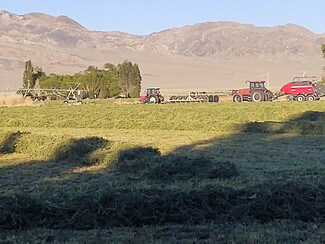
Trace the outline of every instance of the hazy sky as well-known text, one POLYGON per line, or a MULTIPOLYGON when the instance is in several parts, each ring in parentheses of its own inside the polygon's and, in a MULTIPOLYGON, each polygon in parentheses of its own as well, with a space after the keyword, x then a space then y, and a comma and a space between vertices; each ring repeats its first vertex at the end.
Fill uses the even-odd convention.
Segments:
POLYGON ((32 12, 40 12, 54 16, 65 15, 73 19, 88 29, 102 31, 120 31, 134 34, 143 35, 161 31, 166 29, 204 22, 225 21, 233 21, 243 23, 253 24, 257 26, 273 26, 291 23, 300 25, 316 33, 325 33, 325 0, 95 0, 91 1, 87 0, 0 0, 0 9, 4 10, 17 14, 24 14, 32 12))

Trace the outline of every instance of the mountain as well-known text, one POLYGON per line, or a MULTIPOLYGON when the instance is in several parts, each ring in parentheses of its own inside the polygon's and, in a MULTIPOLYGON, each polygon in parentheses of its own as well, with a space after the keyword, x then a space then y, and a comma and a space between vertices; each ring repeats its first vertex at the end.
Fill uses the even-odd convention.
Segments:
POLYGON ((21 84, 21 78, 25 61, 31 59, 34 64, 43 68, 44 72, 65 73, 75 73, 83 70, 90 65, 101 66, 108 62, 116 64, 122 62, 126 59, 138 63, 142 73, 144 85, 158 85, 167 89, 204 88, 214 89, 230 87, 252 77, 268 72, 276 78, 281 76, 286 79, 298 75, 296 72, 312 72, 317 75, 321 75, 322 57, 320 45, 325 42, 325 36, 316 34, 298 25, 290 24, 272 27, 257 27, 253 25, 230 22, 206 22, 162 31, 143 36, 133 35, 121 32, 108 32, 90 31, 75 21, 66 16, 55 17, 40 13, 31 13, 23 15, 18 15, 0 10, 0 88, 17 87, 21 84))

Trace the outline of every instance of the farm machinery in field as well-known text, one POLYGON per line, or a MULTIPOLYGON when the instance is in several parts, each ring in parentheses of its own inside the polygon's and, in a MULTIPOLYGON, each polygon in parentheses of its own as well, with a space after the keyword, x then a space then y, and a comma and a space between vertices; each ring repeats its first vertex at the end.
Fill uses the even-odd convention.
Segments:
MULTIPOLYGON (((253 102, 272 101, 279 98, 279 97, 286 96, 287 101, 313 101, 318 100, 325 95, 325 87, 318 84, 315 76, 308 77, 305 76, 301 77, 294 77, 292 81, 282 86, 279 92, 274 93, 266 87, 266 81, 262 80, 247 80, 246 83, 248 84, 247 88, 232 90, 227 94, 232 96, 232 101, 235 102, 249 101, 253 102)), ((202 92, 190 92, 186 95, 172 95, 164 97, 160 92, 160 87, 154 87, 152 88, 147 88, 144 95, 140 95, 140 101, 146 103, 180 103, 203 102, 207 102, 214 103, 219 102, 219 97, 216 93, 202 92)))
POLYGON ((245 82, 250 85, 246 88, 235 90, 231 90, 229 95, 233 96, 232 97, 233 102, 251 101, 256 102, 267 101, 271 101, 275 99, 274 95, 271 91, 267 89, 265 85, 265 81, 261 80, 253 81, 249 80, 245 82))
POLYGON ((250 87, 237 90, 231 90, 229 95, 231 95, 234 102, 249 101, 257 102, 266 101, 272 101, 282 96, 287 95, 287 101, 312 101, 319 100, 323 96, 325 96, 325 87, 318 85, 317 81, 315 76, 307 77, 294 77, 293 81, 289 82, 282 86, 279 92, 275 93, 267 89, 265 85, 265 81, 246 81, 250 87))
POLYGON ((219 102, 219 97, 217 94, 205 92, 189 92, 188 95, 172 95, 168 97, 168 99, 161 95, 159 87, 150 87, 152 88, 147 88, 143 94, 139 97, 140 102, 145 103, 180 103, 201 102, 215 102, 213 103, 219 102))
POLYGON ((276 97, 278 97, 286 95, 287 97, 287 101, 313 101, 318 100, 323 96, 325 96, 325 87, 318 84, 315 76, 307 77, 303 76, 305 77, 295 77, 294 76, 293 81, 289 82, 283 86, 280 90, 280 92, 276 94, 276 97))
POLYGON ((164 101, 164 97, 160 94, 160 88, 158 87, 150 87, 149 89, 148 87, 144 93, 145 94, 140 95, 140 99, 139 97, 140 102, 145 103, 162 103, 164 101))
POLYGON ((174 95, 170 96, 167 102, 172 103, 180 103, 199 102, 207 102, 214 103, 219 102, 219 96, 216 94, 212 94, 205 92, 189 92, 188 95, 184 95, 178 96, 180 95, 174 95))
POLYGON ((43 101, 47 99, 54 100, 64 100, 64 103, 76 102, 81 103, 81 101, 82 95, 84 91, 78 88, 80 84, 78 83, 71 83, 68 85, 70 85, 69 89, 59 89, 53 88, 53 89, 31 88, 21 88, 17 90, 17 94, 21 94, 24 97, 29 97, 34 101, 43 101))

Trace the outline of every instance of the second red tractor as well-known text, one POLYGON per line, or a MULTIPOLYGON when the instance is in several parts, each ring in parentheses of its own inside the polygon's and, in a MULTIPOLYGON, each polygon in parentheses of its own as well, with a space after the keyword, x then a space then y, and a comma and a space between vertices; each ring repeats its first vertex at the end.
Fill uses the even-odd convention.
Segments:
POLYGON ((271 101, 275 98, 272 92, 266 88, 265 83, 265 81, 261 80, 253 81, 249 80, 245 82, 248 84, 248 88, 245 88, 237 90, 231 90, 230 93, 234 102, 251 101, 256 102, 267 101, 271 101))

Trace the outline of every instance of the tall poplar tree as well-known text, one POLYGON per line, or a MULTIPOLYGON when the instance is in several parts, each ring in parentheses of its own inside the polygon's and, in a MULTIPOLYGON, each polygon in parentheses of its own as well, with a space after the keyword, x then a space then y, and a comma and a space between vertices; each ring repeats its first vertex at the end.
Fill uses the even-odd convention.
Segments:
POLYGON ((23 88, 33 88, 35 84, 36 78, 35 80, 34 72, 34 68, 32 64, 31 60, 29 60, 25 62, 25 69, 23 75, 23 88))

